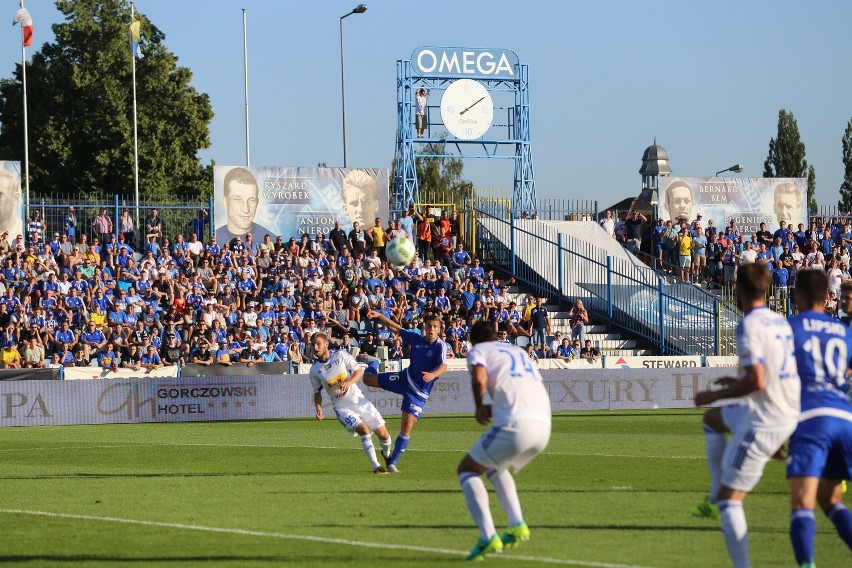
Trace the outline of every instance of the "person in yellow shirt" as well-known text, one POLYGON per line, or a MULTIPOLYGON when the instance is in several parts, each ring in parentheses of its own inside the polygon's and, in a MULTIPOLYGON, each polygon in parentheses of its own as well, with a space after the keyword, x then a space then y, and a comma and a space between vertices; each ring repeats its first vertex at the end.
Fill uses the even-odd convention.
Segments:
POLYGON ((681 234, 678 240, 679 258, 679 264, 681 271, 681 277, 684 282, 688 282, 689 280, 690 269, 692 262, 692 239, 688 228, 685 226, 681 229, 681 234))
POLYGON ((1 351, 0 349, 0 361, 2 361, 3 368, 12 369, 17 369, 21 368, 21 355, 17 348, 17 344, 12 340, 5 342, 1 351))
POLYGON ((380 258, 384 260, 385 258, 385 252, 386 236, 384 228, 382 226, 382 222, 381 218, 377 217, 375 219, 375 225, 367 231, 367 235, 371 240, 373 250, 377 250, 380 258))
POLYGON ((90 321, 95 324, 97 329, 103 331, 107 320, 107 314, 103 310, 100 305, 96 304, 94 310, 90 314, 90 321))

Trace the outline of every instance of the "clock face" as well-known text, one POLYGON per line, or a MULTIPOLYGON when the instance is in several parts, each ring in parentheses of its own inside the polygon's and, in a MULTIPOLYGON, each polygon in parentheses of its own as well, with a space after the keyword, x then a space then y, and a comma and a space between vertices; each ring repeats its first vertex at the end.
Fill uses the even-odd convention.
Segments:
POLYGON ((492 124, 494 111, 492 98, 487 90, 480 82, 470 79, 460 79, 450 84, 444 92, 441 101, 441 118, 449 133, 459 139, 472 140, 482 137, 492 124))

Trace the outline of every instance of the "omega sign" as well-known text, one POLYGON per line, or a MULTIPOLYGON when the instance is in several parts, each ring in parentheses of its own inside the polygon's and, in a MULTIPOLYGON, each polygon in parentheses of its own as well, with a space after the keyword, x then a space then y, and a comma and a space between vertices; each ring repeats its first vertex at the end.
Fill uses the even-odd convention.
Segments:
POLYGON ((474 48, 422 47, 414 50, 411 57, 414 76, 449 77, 492 78, 514 78, 514 71, 519 62, 517 56, 512 50, 504 49, 474 48))

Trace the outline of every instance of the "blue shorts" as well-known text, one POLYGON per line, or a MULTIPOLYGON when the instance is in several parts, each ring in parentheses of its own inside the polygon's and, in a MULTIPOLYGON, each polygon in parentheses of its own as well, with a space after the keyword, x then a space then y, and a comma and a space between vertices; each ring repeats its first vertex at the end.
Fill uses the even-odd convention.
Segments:
POLYGON ((379 386, 383 389, 403 396, 401 410, 410 414, 419 420, 428 398, 425 398, 409 384, 406 370, 398 373, 381 373, 377 375, 379 386))
POLYGON ((654 246, 654 250, 657 255, 659 255, 663 253, 663 248, 662 244, 655 244, 654 246))
POLYGON ((829 416, 817 416, 800 423, 790 440, 786 477, 818 477, 835 480, 844 479, 852 479, 852 421, 829 416))

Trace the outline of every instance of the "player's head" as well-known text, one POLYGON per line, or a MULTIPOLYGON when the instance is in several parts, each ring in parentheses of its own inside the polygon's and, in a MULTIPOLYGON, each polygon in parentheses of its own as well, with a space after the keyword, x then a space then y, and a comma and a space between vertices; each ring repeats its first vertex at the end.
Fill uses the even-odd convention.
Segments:
POLYGON ((802 196, 801 192, 795 184, 788 182, 784 182, 775 187, 773 207, 776 217, 779 223, 783 221, 789 224, 798 220, 800 215, 800 205, 802 196))
POLYGON ((223 181, 223 199, 227 215, 229 229, 235 233, 245 233, 251 231, 259 201, 258 197, 259 193, 257 182, 251 171, 241 167, 236 167, 229 170, 223 181))
MULTIPOLYGON (((823 310, 828 293, 828 279, 826 273, 822 270, 809 270, 799 270, 796 274, 796 284, 794 296, 797 307, 800 312, 814 310, 819 311, 823 310)), ((848 291, 852 294, 852 288, 848 291)))
POLYGON ((744 311, 753 307, 756 303, 765 301, 771 282, 771 273, 763 264, 757 263, 751 263, 739 267, 737 273, 736 293, 740 306, 744 311))
POLYGON ((341 193, 346 215, 353 221, 363 225, 375 217, 378 210, 377 191, 375 179, 362 170, 353 170, 344 178, 341 193))
POLYGON ((841 284, 840 290, 839 307, 846 315, 852 314, 852 280, 847 280, 841 284))
POLYGON ((492 322, 487 321, 483 319, 481 319, 472 326, 470 334, 471 338, 471 343, 474 345, 481 343, 493 341, 497 341, 497 332, 492 322))
POLYGON ((315 355, 318 359, 323 360, 327 358, 329 349, 328 348, 328 338, 323 332, 316 332, 311 338, 311 342, 315 355))
POLYGON ((693 201, 691 189, 685 182, 677 181, 668 186, 665 197, 665 205, 669 214, 669 218, 673 220, 684 220, 688 222, 692 217, 693 201))
POLYGON ((424 318, 424 329, 425 337, 429 343, 436 341, 440 334, 441 326, 441 318, 438 314, 429 313, 424 318))

